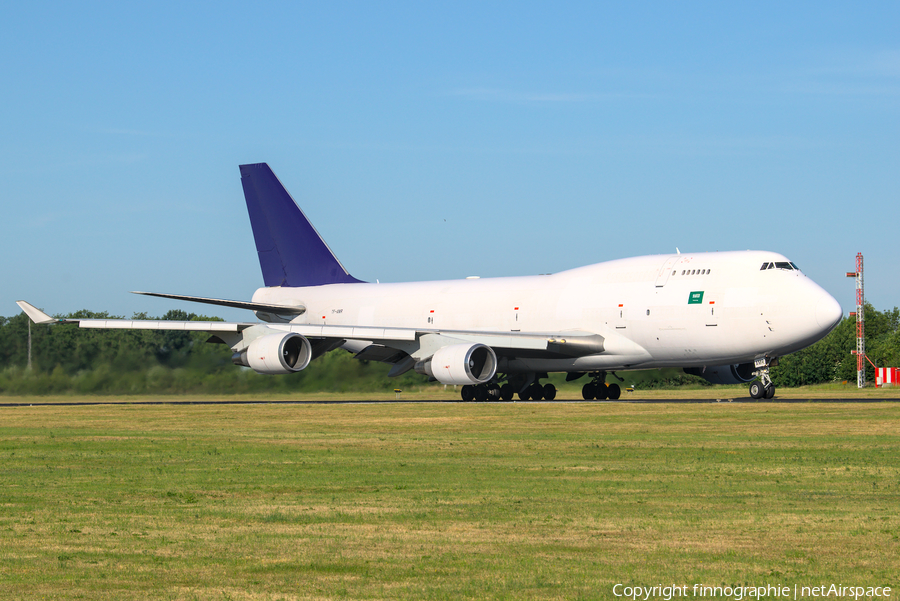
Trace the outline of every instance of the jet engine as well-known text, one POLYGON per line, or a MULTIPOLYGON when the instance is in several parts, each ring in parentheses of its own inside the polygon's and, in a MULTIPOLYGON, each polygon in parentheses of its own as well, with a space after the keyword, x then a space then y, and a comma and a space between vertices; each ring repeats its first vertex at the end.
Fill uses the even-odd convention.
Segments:
POLYGON ((743 363, 730 365, 684 368, 684 372, 691 375, 699 376, 714 384, 737 384, 749 382, 754 379, 753 373, 755 370, 753 363, 743 363))
POLYGON ((308 339, 298 333, 273 333, 254 339, 244 351, 234 354, 232 359, 235 364, 249 367, 258 373, 265 374, 286 374, 303 370, 309 363, 312 357, 312 348, 308 339))
POLYGON ((497 358, 495 352, 488 346, 478 343, 445 346, 440 349, 429 359, 416 364, 415 369, 418 373, 434 378, 443 384, 452 385, 466 385, 487 383, 494 377, 497 367, 497 358))

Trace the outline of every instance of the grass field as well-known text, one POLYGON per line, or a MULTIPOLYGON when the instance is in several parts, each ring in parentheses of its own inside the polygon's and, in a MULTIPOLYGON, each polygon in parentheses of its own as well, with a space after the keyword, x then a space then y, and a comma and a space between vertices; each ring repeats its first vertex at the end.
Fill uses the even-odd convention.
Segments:
POLYGON ((834 404, 493 404, 429 403, 421 404, 14 407, 0 409, 0 599, 612 599, 614 584, 874 585, 900 588, 900 406, 896 403, 834 404))

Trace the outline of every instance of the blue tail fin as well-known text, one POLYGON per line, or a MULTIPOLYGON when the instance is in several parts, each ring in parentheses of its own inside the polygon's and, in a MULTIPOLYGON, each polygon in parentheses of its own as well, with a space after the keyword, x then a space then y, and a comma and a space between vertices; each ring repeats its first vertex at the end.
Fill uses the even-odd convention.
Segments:
POLYGON ((361 282, 349 274, 266 163, 240 165, 242 183, 265 285, 297 287, 339 283, 353 283, 361 282))

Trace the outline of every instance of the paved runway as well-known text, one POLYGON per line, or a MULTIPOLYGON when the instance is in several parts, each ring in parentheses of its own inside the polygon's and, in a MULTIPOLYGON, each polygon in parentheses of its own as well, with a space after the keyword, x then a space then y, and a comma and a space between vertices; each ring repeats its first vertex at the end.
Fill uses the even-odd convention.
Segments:
MULTIPOLYGON (((213 400, 146 400, 106 401, 38 402, 0 402, 0 407, 62 406, 123 405, 135 406, 142 405, 232 405, 295 404, 300 405, 383 404, 449 404, 462 403, 462 400, 417 400, 413 399, 389 400, 305 400, 301 399, 291 400, 248 400, 240 399, 228 400, 217 399, 213 400)), ((729 403, 778 404, 811 403, 892 403, 900 402, 900 398, 792 398, 764 400, 755 400, 749 397, 737 398, 707 399, 627 399, 596 401, 588 401, 572 399, 559 399, 552 401, 489 401, 481 404, 494 403, 519 404, 563 403, 582 404, 594 403, 599 404, 617 403, 634 404, 696 404, 729 403)))

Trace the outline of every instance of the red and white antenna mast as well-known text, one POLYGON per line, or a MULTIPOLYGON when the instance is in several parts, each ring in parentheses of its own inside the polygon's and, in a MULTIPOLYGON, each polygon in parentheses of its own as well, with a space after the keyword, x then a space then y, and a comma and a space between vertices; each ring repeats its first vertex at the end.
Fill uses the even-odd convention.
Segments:
POLYGON ((858 388, 864 388, 866 383, 865 374, 865 359, 866 361, 864 330, 864 289, 863 266, 863 254, 858 252, 856 260, 856 272, 848 272, 846 277, 856 277, 857 304, 856 317, 857 329, 857 347, 855 352, 857 359, 857 376, 858 388))

